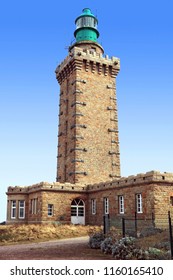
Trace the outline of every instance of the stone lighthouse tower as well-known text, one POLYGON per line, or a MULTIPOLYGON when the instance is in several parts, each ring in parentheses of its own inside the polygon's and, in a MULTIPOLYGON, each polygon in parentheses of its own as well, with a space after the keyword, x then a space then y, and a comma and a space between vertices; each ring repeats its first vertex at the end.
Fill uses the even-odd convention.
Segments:
POLYGON ((60 65, 56 69, 56 77, 60 85, 59 118, 57 169, 57 182, 65 182, 87 184, 110 181, 120 177, 120 159, 119 146, 118 123, 116 93, 116 77, 119 71, 120 67, 119 59, 114 57, 110 58, 104 55, 103 47, 97 41, 99 34, 97 27, 98 21, 89 8, 85 8, 80 16, 75 20, 76 28, 74 34, 76 41, 69 49, 68 55, 60 65))

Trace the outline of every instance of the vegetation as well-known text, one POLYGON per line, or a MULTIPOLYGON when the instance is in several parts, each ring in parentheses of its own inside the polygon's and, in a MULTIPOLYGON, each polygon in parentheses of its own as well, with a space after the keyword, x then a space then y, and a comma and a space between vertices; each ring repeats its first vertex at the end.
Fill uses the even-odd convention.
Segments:
POLYGON ((98 231, 98 227, 91 226, 73 225, 40 225, 30 224, 32 225, 8 225, 0 226, 0 245, 10 244, 15 243, 36 242, 45 241, 49 240, 76 237, 89 235, 89 233, 93 231, 96 232, 98 231))
POLYGON ((128 236, 123 239, 121 235, 114 227, 107 235, 104 235, 101 227, 93 226, 71 225, 49 225, 47 224, 43 225, 39 225, 31 224, 29 225, 0 225, 0 245, 5 245, 17 243, 37 242, 50 240, 57 239, 69 238, 89 235, 89 244, 90 248, 96 249, 100 249, 103 254, 111 254, 113 259, 158 259, 170 259, 170 250, 169 235, 168 231, 164 230, 156 231, 154 234, 153 232, 149 234, 143 235, 139 238, 136 238, 128 236))
POLYGON ((168 238, 168 233, 166 230, 162 231, 158 231, 150 236, 143 236, 137 239, 129 236, 122 238, 120 234, 114 229, 104 236, 102 232, 98 232, 94 233, 90 236, 89 244, 91 248, 99 248, 105 254, 111 254, 114 259, 125 260, 147 260, 162 259, 167 260, 165 259, 170 259, 170 246, 168 238), (159 244, 158 242, 159 239, 159 244))

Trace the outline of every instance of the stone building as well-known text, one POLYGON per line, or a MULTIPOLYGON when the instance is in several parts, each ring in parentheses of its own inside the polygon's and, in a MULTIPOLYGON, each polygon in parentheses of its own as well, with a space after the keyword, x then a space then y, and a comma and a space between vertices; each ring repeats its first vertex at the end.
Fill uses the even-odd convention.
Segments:
POLYGON ((7 209, 7 223, 48 223, 99 224, 103 224, 103 215, 109 214, 112 220, 136 214, 142 219, 150 218, 153 213, 155 224, 159 224, 158 216, 166 217, 168 211, 173 212, 173 174, 153 171, 124 178, 120 174, 120 158, 116 91, 116 77, 120 69, 120 62, 118 58, 105 56, 103 48, 97 41, 99 34, 97 27, 98 19, 86 7, 76 21, 76 29, 74 33, 76 41, 69 49, 68 55, 56 69, 56 77, 60 86, 59 117, 57 168, 57 177, 54 183, 43 182, 25 187, 17 186, 8 188, 7 194, 8 198, 7 209))

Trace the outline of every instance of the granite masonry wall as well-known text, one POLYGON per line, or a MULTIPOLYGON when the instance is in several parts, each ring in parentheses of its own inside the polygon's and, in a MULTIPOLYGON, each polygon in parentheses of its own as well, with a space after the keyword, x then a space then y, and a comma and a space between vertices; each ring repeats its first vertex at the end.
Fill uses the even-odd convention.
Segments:
POLYGON ((8 215, 7 222, 12 223, 16 222, 19 223, 23 222, 34 223, 46 223, 50 222, 61 223, 71 223, 71 203, 74 199, 79 198, 83 200, 85 204, 85 224, 99 225, 103 224, 104 207, 103 203, 105 198, 109 198, 109 212, 111 219, 129 216, 133 217, 136 210, 136 203, 135 198, 136 194, 141 194, 142 198, 142 213, 137 214, 139 218, 151 218, 151 214, 153 214, 155 218, 156 227, 161 223, 161 219, 167 219, 167 214, 169 210, 173 216, 173 173, 162 173, 153 171, 143 174, 139 174, 135 176, 131 176, 108 182, 97 184, 90 184, 86 185, 54 182, 56 183, 51 183, 44 182, 27 187, 9 187, 7 192, 8 198, 8 215), (10 219, 10 211, 11 200, 26 200, 25 219, 10 219), (124 196, 124 214, 119 214, 119 206, 118 197, 120 196, 124 196), (31 212, 31 199, 38 199, 37 209, 37 213, 33 214, 31 212), (52 217, 48 217, 47 210, 48 203, 54 205, 54 213, 52 217), (92 198, 96 200, 96 213, 92 215, 91 202, 92 198))
POLYGON ((57 181, 61 182, 80 183, 94 183, 103 181, 112 180, 120 177, 119 139, 118 132, 117 104, 116 95, 116 87, 115 78, 119 71, 120 67, 119 59, 114 57, 103 56, 102 49, 97 43, 90 44, 79 44, 71 48, 68 57, 56 68, 56 76, 60 86, 60 105, 59 122, 58 145, 57 181))

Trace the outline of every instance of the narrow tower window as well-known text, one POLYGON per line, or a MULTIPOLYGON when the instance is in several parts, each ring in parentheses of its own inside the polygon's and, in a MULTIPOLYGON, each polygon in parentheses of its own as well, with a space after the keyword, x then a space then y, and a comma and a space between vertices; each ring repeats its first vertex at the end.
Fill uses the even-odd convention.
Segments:
POLYGON ((67 157, 67 142, 65 142, 65 157, 67 157))
POLYGON ((67 177, 67 165, 65 165, 64 168, 64 180, 66 183, 67 177))
POLYGON ((68 115, 68 110, 69 104, 68 99, 66 99, 66 115, 68 115))
POLYGON ((69 92, 69 79, 67 79, 67 96, 69 92))
POLYGON ((66 121, 65 124, 65 132, 67 136, 68 128, 68 121, 66 121))

